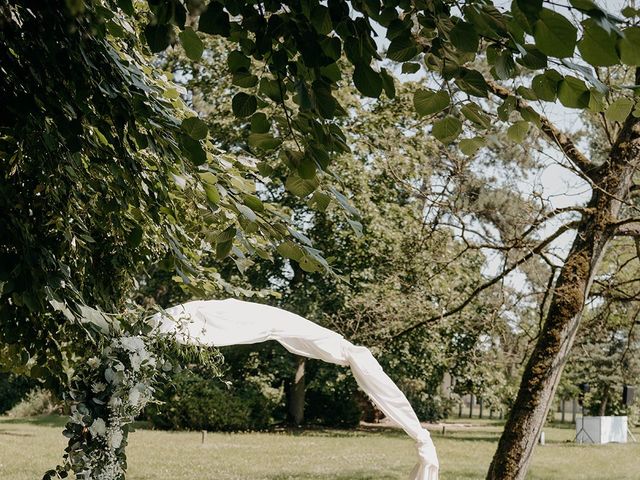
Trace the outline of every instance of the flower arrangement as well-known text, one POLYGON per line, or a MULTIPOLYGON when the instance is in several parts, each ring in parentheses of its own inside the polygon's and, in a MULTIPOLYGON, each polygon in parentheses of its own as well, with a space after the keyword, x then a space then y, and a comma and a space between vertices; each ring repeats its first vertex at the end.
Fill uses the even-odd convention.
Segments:
POLYGON ((124 334, 106 339, 96 355, 89 358, 76 372, 67 398, 71 414, 63 434, 69 439, 63 464, 45 474, 45 479, 65 478, 72 470, 79 480, 119 480, 124 478, 126 467, 125 447, 133 422, 147 404, 153 400, 154 385, 163 369, 152 349, 156 340, 149 336, 124 334))

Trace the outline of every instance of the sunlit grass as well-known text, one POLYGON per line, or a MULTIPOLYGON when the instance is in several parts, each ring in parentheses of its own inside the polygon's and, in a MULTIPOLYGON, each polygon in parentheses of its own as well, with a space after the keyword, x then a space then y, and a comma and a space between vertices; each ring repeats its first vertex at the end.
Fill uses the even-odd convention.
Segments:
MULTIPOLYGON (((321 480, 405 480, 416 459, 414 443, 399 431, 342 431, 330 430, 272 433, 207 434, 203 444, 201 432, 167 432, 140 430, 131 435, 129 451, 129 480, 171 479, 178 480, 321 480)), ((637 480, 640 444, 590 446, 571 443, 575 431, 569 428, 545 428, 547 446, 537 446, 529 479, 637 480)), ((60 429, 65 420, 55 417, 48 417, 32 421, 0 419, 0 480, 31 480, 41 478, 42 473, 56 464, 65 445, 60 429)), ((483 422, 478 427, 450 427, 443 438, 441 431, 433 432, 442 467, 442 480, 483 479, 502 427, 496 422, 483 422)))

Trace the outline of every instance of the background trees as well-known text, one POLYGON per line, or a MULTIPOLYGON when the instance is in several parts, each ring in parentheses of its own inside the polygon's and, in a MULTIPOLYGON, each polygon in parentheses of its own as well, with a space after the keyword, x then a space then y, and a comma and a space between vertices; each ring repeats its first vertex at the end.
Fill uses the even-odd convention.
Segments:
MULTIPOLYGON (((523 478, 530 454, 547 411, 576 332, 589 291, 604 252, 621 225, 633 222, 622 207, 630 193, 637 154, 632 89, 621 89, 606 97, 613 85, 602 81, 593 68, 608 67, 624 70, 639 63, 635 51, 637 28, 633 24, 636 11, 630 7, 618 16, 610 14, 591 2, 571 2, 566 6, 575 21, 540 2, 513 2, 509 12, 484 3, 470 3, 458 8, 445 2, 385 4, 366 2, 356 4, 334 1, 326 6, 314 3, 282 3, 252 6, 223 2, 209 3, 205 9, 192 8, 194 14, 202 13, 199 27, 204 33, 221 34, 237 42, 240 49, 230 56, 232 73, 252 80, 245 85, 249 91, 234 95, 234 114, 245 118, 257 112, 259 99, 268 98, 282 107, 284 120, 273 133, 296 144, 294 148, 283 150, 285 162, 292 170, 287 183, 300 193, 311 194, 316 168, 328 169, 325 153, 335 153, 344 150, 344 137, 331 120, 343 112, 332 91, 340 82, 338 62, 342 49, 354 67, 352 81, 365 97, 394 96, 394 85, 387 69, 372 69, 373 60, 382 60, 375 43, 373 21, 383 26, 388 42, 387 58, 405 64, 405 72, 423 68, 412 61, 418 56, 441 90, 417 90, 414 101, 418 114, 435 116, 431 133, 447 145, 455 142, 463 131, 463 120, 487 130, 492 115, 510 124, 509 134, 515 141, 525 137, 530 124, 536 126, 562 152, 570 164, 593 189, 592 198, 576 222, 564 224, 554 235, 536 243, 518 256, 518 241, 506 247, 510 257, 502 274, 510 273, 544 250, 559 234, 576 228, 575 243, 559 267, 543 327, 524 374, 521 386, 488 478, 523 478), (528 101, 553 102, 557 100, 566 108, 591 109, 619 127, 610 128, 608 160, 597 164, 582 153, 576 143, 528 101), (260 79, 252 73, 252 60, 266 61, 270 71, 260 79), (504 100, 498 111, 484 108, 481 99, 493 96, 504 100), (474 59, 487 66, 483 69, 474 69, 474 59), (453 94, 453 84, 465 94, 453 94), (349 15, 351 6, 359 15, 349 15)), ((470 154, 485 144, 487 136, 482 134, 461 139, 460 146, 470 154)), ((256 131, 253 138, 267 149, 278 148, 278 140, 256 131)), ((543 207, 538 225, 555 214, 543 207)), ((515 237, 521 241, 535 232, 535 228, 515 237)), ((155 18, 159 25, 170 25, 172 20, 155 18)), ((487 287, 496 283, 501 276, 487 283, 487 287)))

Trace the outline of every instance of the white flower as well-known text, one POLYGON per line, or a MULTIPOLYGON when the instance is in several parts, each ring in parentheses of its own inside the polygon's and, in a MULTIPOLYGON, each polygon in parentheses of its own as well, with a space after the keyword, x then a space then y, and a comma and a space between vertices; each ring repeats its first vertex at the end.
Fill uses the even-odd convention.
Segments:
POLYGON ((139 354, 135 353, 134 353, 130 355, 130 363, 132 368, 134 372, 138 372, 142 363, 142 358, 139 354))
POLYGON ((121 398, 114 395, 114 396, 111 397, 108 403, 108 404, 110 408, 114 409, 122 405, 122 400, 121 398))
POLYGON ((96 418, 93 422, 89 429, 90 434, 95 437, 98 436, 104 436, 106 432, 106 426, 105 421, 101 418, 96 418))
POLYGON ((76 406, 75 405, 71 407, 71 414, 70 419, 72 422, 80 425, 84 425, 83 419, 83 415, 79 412, 78 411, 76 406))
POLYGON ((87 361, 87 365, 91 368, 97 368, 100 364, 100 360, 99 358, 94 356, 94 357, 89 358, 87 361))
POLYGON ((140 399, 140 391, 135 388, 130 391, 129 396, 129 402, 131 406, 135 407, 137 406, 140 399))
POLYGON ((149 389, 144 383, 139 382, 129 391, 129 402, 131 406, 135 407, 139 406, 140 402, 146 403, 146 395, 149 389))
POLYGON ((108 440, 110 447, 114 450, 120 447, 121 444, 123 439, 123 434, 121 430, 119 429, 112 429, 111 431, 110 429, 110 434, 108 440))
POLYGON ((97 382, 92 385, 92 390, 94 393, 98 393, 102 392, 106 389, 107 385, 101 382, 97 382))
POLYGON ((122 337, 121 340, 122 347, 131 352, 141 352, 145 350, 145 345, 143 339, 140 337, 134 336, 136 337, 122 337))

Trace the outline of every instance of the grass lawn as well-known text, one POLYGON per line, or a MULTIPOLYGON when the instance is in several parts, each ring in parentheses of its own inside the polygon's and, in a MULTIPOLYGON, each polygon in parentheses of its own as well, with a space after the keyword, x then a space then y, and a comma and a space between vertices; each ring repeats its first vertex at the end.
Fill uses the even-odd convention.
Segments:
MULTIPOLYGON (((390 430, 376 431, 345 431, 327 430, 292 433, 244 433, 236 434, 208 433, 203 445, 200 432, 167 432, 139 430, 130 437, 128 480, 170 479, 175 480, 329 480, 405 480, 416 459, 413 442, 402 433, 390 430)), ((529 479, 593 479, 638 480, 639 472, 640 444, 592 446, 572 444, 574 430, 567 428, 545 428, 547 445, 536 447, 529 479)), ((42 473, 56 464, 65 445, 60 429, 65 421, 57 416, 27 421, 0 419, 0 480, 31 480, 41 478, 42 473)), ((501 427, 496 424, 474 420, 474 427, 451 427, 443 437, 441 432, 433 433, 441 464, 441 480, 455 480, 482 479, 495 448, 501 427)))

